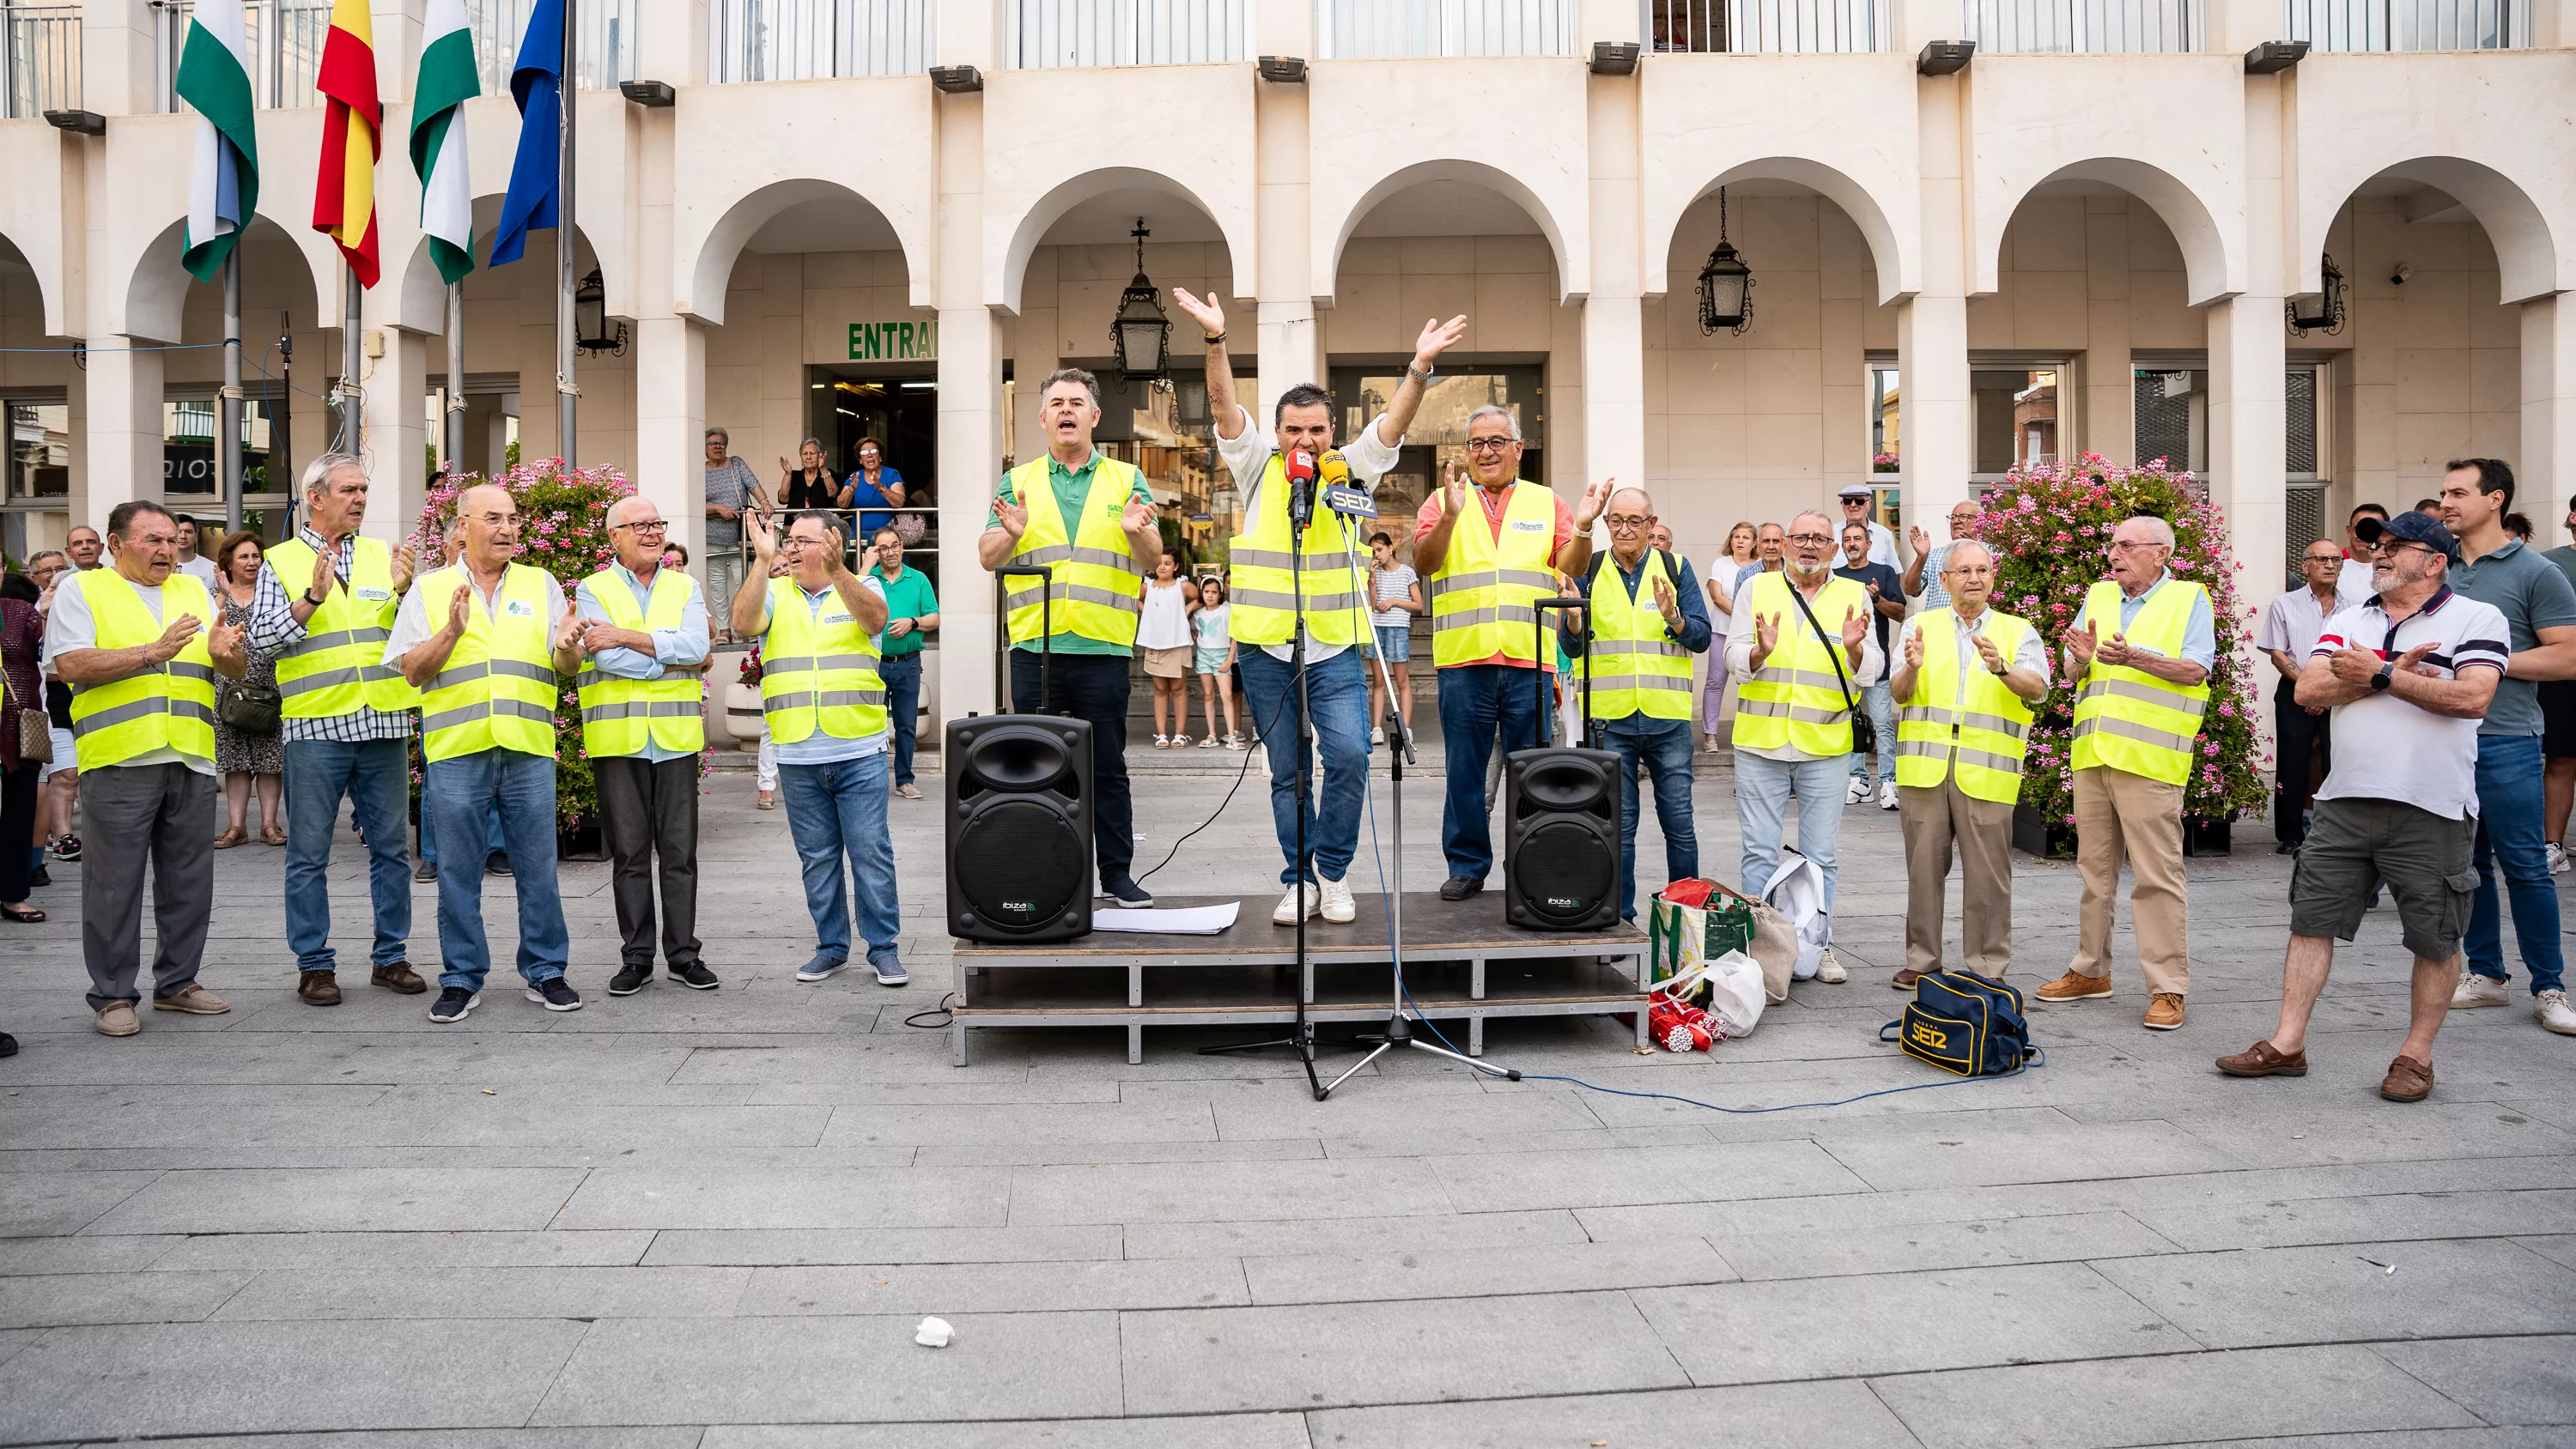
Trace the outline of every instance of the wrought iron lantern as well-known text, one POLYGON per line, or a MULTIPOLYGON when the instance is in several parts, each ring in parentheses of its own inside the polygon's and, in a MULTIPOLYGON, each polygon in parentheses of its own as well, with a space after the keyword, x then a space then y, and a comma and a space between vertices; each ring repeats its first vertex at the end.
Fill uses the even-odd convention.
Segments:
POLYGON ((1727 238, 1725 189, 1719 188, 1720 238, 1698 276, 1699 321, 1702 333, 1712 335, 1723 329, 1740 335, 1749 328, 1752 315, 1752 273, 1727 238))
POLYGON ((1133 282, 1123 291, 1112 329, 1115 364, 1122 379, 1129 383, 1154 381, 1168 377, 1168 347, 1171 324, 1154 286, 1144 272, 1143 244, 1150 233, 1140 216, 1132 233, 1136 244, 1137 268, 1133 282))
POLYGON ((612 335, 605 313, 604 279, 601 270, 595 269, 577 285, 573 295, 575 345, 586 352, 626 355, 629 330, 623 322, 616 324, 612 335))
POLYGON ((2321 267, 2321 290, 2316 293, 2287 299, 2285 306, 2286 322, 2292 331, 2303 336, 2312 331, 2321 331, 2328 335, 2340 335, 2347 319, 2343 288, 2344 279, 2329 253, 2323 256, 2321 267))

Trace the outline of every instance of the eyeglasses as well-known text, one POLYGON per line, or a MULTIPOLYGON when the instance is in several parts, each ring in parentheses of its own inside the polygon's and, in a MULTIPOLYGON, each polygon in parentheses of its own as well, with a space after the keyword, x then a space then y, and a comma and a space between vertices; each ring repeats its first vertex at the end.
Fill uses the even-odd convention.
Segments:
POLYGON ((1829 546, 1833 541, 1829 536, 1815 533, 1803 533, 1784 536, 1787 542, 1804 546, 1820 547, 1829 546))
POLYGON ((632 530, 639 533, 654 532, 665 532, 668 526, 667 521, 659 519, 621 523, 615 528, 632 530))
POLYGON ((2132 540, 2114 540, 2106 549, 2107 553, 2115 555, 2141 550, 2167 548, 2171 546, 2158 543, 2132 540))
POLYGON ((498 511, 465 516, 480 521, 489 526, 496 527, 516 522, 517 516, 515 512, 505 513, 498 511))
POLYGON ((1474 438, 1468 439, 1465 446, 1469 453, 1490 452, 1499 452, 1513 445, 1518 441, 1507 436, 1500 437, 1474 438))
POLYGON ((1994 569, 1987 565, 1961 565, 1944 571, 1947 576, 1956 578, 1973 579, 1989 577, 1994 573, 1994 569))
POLYGON ((1648 528, 1652 522, 1651 518, 1639 517, 1605 516, 1603 521, 1612 530, 1618 532, 1633 532, 1648 528))

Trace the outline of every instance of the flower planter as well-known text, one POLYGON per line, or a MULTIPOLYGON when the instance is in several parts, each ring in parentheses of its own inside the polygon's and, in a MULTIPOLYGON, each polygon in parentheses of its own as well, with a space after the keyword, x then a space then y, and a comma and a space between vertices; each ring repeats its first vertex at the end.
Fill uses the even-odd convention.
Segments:
POLYGON ((761 732, 763 715, 760 686, 756 684, 731 683, 724 687, 725 723, 727 731, 740 749, 755 749, 761 732))
POLYGON ((2185 857, 2227 856, 2231 849, 2231 820, 2216 820, 2186 816, 2183 821, 2182 852, 2185 857))
POLYGON ((2076 833, 2071 825, 2049 823, 2037 808, 2018 804, 2014 811, 2012 848, 2045 859, 2072 859, 2075 855, 2076 833))

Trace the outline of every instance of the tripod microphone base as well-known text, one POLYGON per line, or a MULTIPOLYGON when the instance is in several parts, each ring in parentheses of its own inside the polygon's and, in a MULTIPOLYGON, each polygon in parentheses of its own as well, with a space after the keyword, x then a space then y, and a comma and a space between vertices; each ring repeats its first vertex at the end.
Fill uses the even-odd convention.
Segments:
POLYGON ((1400 1009, 1391 1015, 1384 1031, 1373 1038, 1365 1035, 1354 1039, 1354 1044, 1374 1043, 1367 1055, 1317 1091, 1317 1101, 1324 1100, 1344 1082, 1396 1047, 1408 1047, 1456 1062, 1483 1074, 1513 1081, 1522 1080, 1522 1074, 1515 1070, 1487 1063, 1413 1036, 1409 1017, 1400 1009))

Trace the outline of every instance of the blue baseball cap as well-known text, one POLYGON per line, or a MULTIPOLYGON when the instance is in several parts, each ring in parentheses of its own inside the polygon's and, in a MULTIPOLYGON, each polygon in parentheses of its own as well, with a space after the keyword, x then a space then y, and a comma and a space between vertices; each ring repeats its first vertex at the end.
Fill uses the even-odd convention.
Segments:
POLYGON ((2456 557, 2458 551, 2455 537, 2440 521, 2418 512, 2409 511, 2387 521, 2365 516, 2354 524, 2354 533, 2362 542, 2377 546, 2386 538, 2425 546, 2446 557, 2456 557))

